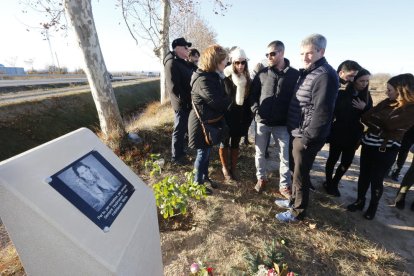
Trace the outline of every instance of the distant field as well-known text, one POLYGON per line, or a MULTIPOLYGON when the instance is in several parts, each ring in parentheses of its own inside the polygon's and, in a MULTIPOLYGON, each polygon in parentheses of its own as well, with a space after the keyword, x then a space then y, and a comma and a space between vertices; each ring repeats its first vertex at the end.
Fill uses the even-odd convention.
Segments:
MULTIPOLYGON (((99 130, 99 123, 96 108, 91 93, 87 91, 82 93, 56 97, 52 97, 42 100, 27 102, 16 104, 0 106, 0 143, 1 147, 0 156, 0 161, 22 152, 81 127, 87 127, 93 130, 99 130)), ((154 101, 158 101, 160 92, 158 79, 149 82, 126 86, 118 87, 114 89, 118 104, 123 117, 127 118, 141 109, 148 103, 154 101)))

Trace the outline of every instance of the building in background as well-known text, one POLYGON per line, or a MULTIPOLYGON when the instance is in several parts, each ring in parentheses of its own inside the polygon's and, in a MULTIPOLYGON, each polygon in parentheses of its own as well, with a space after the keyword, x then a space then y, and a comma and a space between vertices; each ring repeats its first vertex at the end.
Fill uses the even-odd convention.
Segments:
POLYGON ((26 75, 26 71, 25 73, 24 68, 18 67, 6 67, 2 64, 0 64, 0 75, 14 75, 12 76, 19 75, 26 75))

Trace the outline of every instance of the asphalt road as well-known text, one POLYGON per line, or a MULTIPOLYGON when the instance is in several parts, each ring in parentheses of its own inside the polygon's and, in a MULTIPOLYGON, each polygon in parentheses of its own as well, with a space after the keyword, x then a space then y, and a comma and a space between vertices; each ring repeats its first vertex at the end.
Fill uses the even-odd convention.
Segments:
MULTIPOLYGON (((52 84, 76 83, 85 83, 87 82, 87 78, 83 78, 77 77, 75 78, 48 78, 30 79, 4 80, 0 80, 0 87, 8 87, 29 86, 43 85, 52 84)), ((114 76, 113 81, 118 81, 131 80, 136 79, 141 77, 137 76, 126 76, 124 77, 115 77, 114 76)))
MULTIPOLYGON (((4 93, 0 93, 0 106, 29 101, 45 99, 46 98, 66 95, 70 94, 83 93, 90 92, 90 88, 88 84, 83 85, 79 85, 74 87, 70 87, 49 89, 40 89, 24 91, 12 92, 4 93)), ((154 78, 138 79, 135 78, 130 80, 118 81, 112 83, 112 87, 116 87, 135 84, 137 83, 151 81, 158 78, 154 78)))

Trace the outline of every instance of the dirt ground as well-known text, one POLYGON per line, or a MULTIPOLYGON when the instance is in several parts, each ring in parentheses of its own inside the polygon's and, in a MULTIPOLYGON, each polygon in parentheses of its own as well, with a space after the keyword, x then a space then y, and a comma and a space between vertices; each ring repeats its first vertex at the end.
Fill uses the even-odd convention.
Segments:
MULTIPOLYGON (((275 213, 281 211, 271 207, 267 210, 257 210, 264 206, 269 206, 268 202, 274 199, 274 193, 258 195, 251 191, 254 184, 250 177, 255 173, 250 171, 245 179, 250 179, 237 186, 224 184, 205 202, 198 203, 197 210, 202 210, 203 214, 197 213, 193 222, 193 228, 189 231, 176 231, 161 233, 164 268, 165 275, 186 275, 189 265, 198 259, 213 265, 219 264, 219 275, 241 275, 233 268, 244 261, 240 259, 242 254, 236 254, 247 246, 260 248, 264 242, 262 238, 272 237, 271 229, 263 229, 263 220, 267 221, 268 225, 277 225, 273 217, 275 213), (238 202, 241 198, 252 203, 250 209, 238 202), (221 256, 230 256, 227 260, 214 259, 214 255, 221 256), (256 216, 257 225, 253 224, 248 216, 256 216), (231 209, 231 213, 222 212, 231 209)), ((359 152, 357 152, 354 163, 343 178, 340 184, 341 197, 332 199, 338 204, 339 208, 356 227, 358 231, 380 246, 384 247, 387 251, 395 253, 404 259, 406 271, 414 272, 414 214, 409 207, 404 210, 399 210, 392 206, 399 184, 386 178, 384 192, 377 214, 373 221, 369 221, 363 218, 363 212, 350 213, 346 211, 346 206, 354 201, 356 197, 359 168, 359 152)), ((311 202, 317 193, 325 194, 322 184, 324 180, 324 169, 330 146, 326 145, 318 154, 313 167, 311 178, 316 190, 311 197, 311 202)), ((335 271, 323 271, 323 263, 318 268, 318 261, 312 261, 312 268, 307 270, 308 263, 295 259, 291 265, 302 271, 301 275, 337 275, 335 271), (308 274, 302 272, 308 270, 308 274)), ((273 145, 268 170, 275 172, 278 165, 273 145)), ((213 179, 221 179, 220 168, 213 165, 213 179)), ((252 157, 240 161, 240 166, 251 167, 252 157)), ((409 206, 414 200, 414 192, 410 192, 408 199, 409 206)), ((410 163, 412 156, 410 155, 402 172, 406 171, 410 163)), ((283 235, 283 229, 278 227, 277 232, 281 231, 283 235)), ((312 207, 312 212, 318 211, 312 207)), ((370 189, 367 196, 369 200, 370 189)), ((284 233, 286 238, 289 233, 284 233)), ((380 273, 377 275, 389 275, 380 273)))
MULTIPOLYGON (((394 202, 397 191, 400 184, 386 177, 384 184, 384 192, 380 202, 376 216, 373 221, 369 221, 362 217, 363 212, 349 213, 357 222, 358 228, 369 235, 378 243, 382 245, 389 250, 397 253, 409 262, 410 272, 414 273, 414 212, 410 210, 410 206, 414 199, 414 194, 413 187, 408 194, 406 201, 406 207, 403 211, 394 207, 394 202)), ((347 205, 355 201, 357 194, 357 184, 359 172, 359 151, 358 151, 351 166, 341 181, 339 187, 342 196, 334 199, 337 203, 345 209, 347 205)), ((323 192, 322 184, 324 180, 324 168, 330 147, 326 145, 319 153, 313 169, 313 177, 315 185, 320 192, 323 192)), ((400 175, 404 175, 411 163, 412 155, 410 154, 400 175)), ((367 197, 367 203, 370 197, 370 190, 368 190, 367 197)))
MULTIPOLYGON (((275 195, 273 191, 259 195, 252 192, 254 172, 245 169, 254 166, 253 148, 242 148, 243 155, 240 161, 242 179, 248 179, 238 185, 230 184, 222 184, 219 189, 214 191, 214 195, 205 200, 194 203, 197 210, 189 224, 191 230, 161 232, 161 242, 165 275, 188 275, 190 264, 198 260, 205 262, 217 269, 215 275, 244 275, 240 273, 244 268, 240 267, 240 271, 235 270, 240 264, 245 263, 241 253, 248 247, 262 249, 267 238, 272 237, 288 241, 289 228, 281 227, 274 220, 274 213, 281 211, 276 208, 262 209, 275 199, 275 195), (217 256, 228 256, 226 261, 217 256)), ((356 196, 359 159, 358 151, 354 162, 340 183, 341 198, 332 198, 347 215, 347 220, 358 226, 357 230, 390 252, 395 252, 405 260, 405 269, 411 276, 414 271, 414 213, 408 207, 404 210, 399 210, 393 207, 393 201, 399 184, 388 179, 385 182, 385 188, 376 217, 373 221, 367 221, 362 216, 362 212, 352 213, 345 211, 346 205, 353 202, 356 196)), ((338 275, 335 271, 324 271, 323 263, 319 263, 317 257, 311 255, 311 268, 308 260, 302 260, 293 256, 286 260, 296 272, 302 271, 301 275, 338 275)), ((328 145, 319 152, 312 171, 312 181, 317 190, 311 194, 311 200, 315 198, 317 194, 324 193, 322 186, 324 178, 324 168, 328 152, 328 145)), ((275 172, 277 165, 277 159, 275 155, 275 148, 271 146, 271 155, 268 170, 272 172, 272 180, 276 179, 275 172)), ((214 160, 212 164, 212 178, 218 180, 222 178, 218 160, 214 160)), ((317 210, 316 203, 311 201, 310 221, 317 210)), ((410 191, 407 202, 409 206, 414 200, 414 191, 410 191)), ((408 169, 412 156, 411 153, 403 169, 402 174, 408 169)), ((342 275, 353 275, 351 274, 338 273, 342 275)), ((387 275, 380 272, 376 275, 387 275)), ((322 258, 330 258, 328 255, 322 258)), ((362 273, 359 275, 370 275, 362 273)))

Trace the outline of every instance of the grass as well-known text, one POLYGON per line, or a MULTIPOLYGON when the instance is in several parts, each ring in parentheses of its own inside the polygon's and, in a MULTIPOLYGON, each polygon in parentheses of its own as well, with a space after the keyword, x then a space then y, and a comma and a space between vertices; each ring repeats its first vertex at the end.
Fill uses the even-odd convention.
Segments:
MULTIPOLYGON (((254 151, 253 146, 242 147, 240 159, 241 177, 242 181, 238 186, 234 183, 224 184, 220 171, 221 166, 216 151, 212 155, 210 168, 212 179, 222 183, 212 196, 201 202, 193 202, 191 208, 193 217, 191 230, 173 231, 165 231, 161 233, 164 270, 165 275, 187 275, 190 264, 198 259, 206 261, 214 267, 218 275, 248 275, 246 261, 243 256, 246 251, 261 252, 271 240, 276 240, 276 251, 283 254, 284 260, 294 272, 304 275, 409 275, 406 271, 404 259, 383 247, 378 240, 374 240, 359 227, 359 222, 329 198, 320 193, 311 193, 310 218, 298 224, 279 224, 274 221, 274 213, 281 211, 272 203, 277 195, 277 187, 273 186, 265 193, 259 196, 251 190, 255 182, 254 151)), ((145 132, 146 138, 156 144, 149 151, 160 154, 169 161, 171 120, 172 111, 168 112, 165 106, 156 107, 154 103, 134 124, 139 133, 145 132), (157 119, 148 124, 147 113, 149 117, 157 119), (155 113, 157 109, 161 113, 155 113)), ((183 177, 183 173, 192 169, 192 165, 182 167, 179 171, 167 162, 162 177, 168 174, 183 177)), ((149 177, 144 171, 137 169, 140 176, 150 185, 158 180, 149 177)), ((274 173, 271 177, 271 183, 277 182, 277 177, 274 173)), ((190 150, 190 156, 195 157, 194 151, 190 150)))
MULTIPOLYGON (((210 175, 212 179, 221 182, 220 188, 214 191, 214 195, 202 201, 190 201, 191 219, 183 220, 186 227, 165 229, 160 233, 164 271, 164 275, 188 275, 190 265, 197 260, 203 261, 214 267, 216 275, 247 275, 248 266, 244 256, 247 251, 261 254, 269 243, 275 240, 275 251, 282 254, 283 260, 291 270, 302 275, 409 275, 406 261, 398 255, 382 246, 379 237, 368 235, 360 220, 348 213, 330 198, 319 192, 311 193, 309 213, 309 218, 297 224, 279 224, 274 219, 275 213, 280 211, 273 202, 277 194, 277 176, 275 172, 270 175, 270 186, 265 193, 259 195, 252 190, 255 181, 254 146, 242 146, 240 160, 240 174, 242 181, 238 183, 224 183, 221 174, 221 166, 216 150, 213 150, 210 167, 210 175)), ((170 163, 170 138, 172 127, 172 109, 167 105, 162 106, 157 103, 149 104, 140 116, 129 117, 128 131, 135 131, 145 140, 144 144, 139 146, 130 145, 120 156, 145 182, 151 185, 168 175, 175 175, 184 180, 184 172, 192 170, 192 164, 177 168, 170 163), (161 175, 157 177, 150 177, 143 165, 149 153, 160 153, 166 162, 161 175)), ((4 236, 0 255, 9 257, 0 260, 0 266, 7 275, 22 275, 23 271, 20 265, 16 265, 17 256, 9 241, 4 236)), ((382 227, 375 219, 370 224, 378 229, 382 227)), ((194 150, 189 149, 189 156, 194 160, 195 154, 194 150)), ((313 174, 312 179, 320 177, 313 174)))
MULTIPOLYGON (((12 105, 0 106, 0 143, 2 147, 0 154, 0 160, 10 157, 81 127, 87 127, 95 130, 99 130, 99 122, 94 102, 91 94, 88 90, 87 92, 57 97, 49 98, 45 100, 34 102, 26 102, 12 105)), ((152 81, 128 86, 123 86, 115 88, 115 93, 122 117, 130 117, 132 112, 138 112, 146 104, 151 101, 159 100, 159 81, 152 81)))

